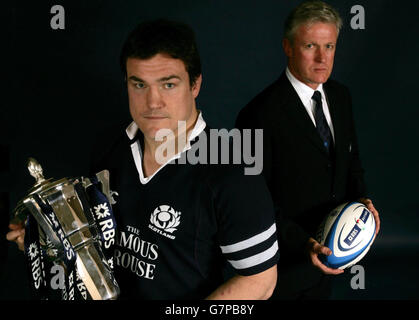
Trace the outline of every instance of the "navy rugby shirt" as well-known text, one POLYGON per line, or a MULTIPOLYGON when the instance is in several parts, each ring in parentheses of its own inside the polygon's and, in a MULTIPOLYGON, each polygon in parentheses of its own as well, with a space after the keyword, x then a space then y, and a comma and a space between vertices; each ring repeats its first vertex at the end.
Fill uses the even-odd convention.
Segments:
MULTIPOLYGON (((266 270, 278 263, 279 255, 273 204, 262 176, 245 176, 242 165, 179 164, 178 160, 174 160, 160 168, 150 179, 144 179, 141 166, 141 144, 143 140, 141 132, 132 123, 130 138, 125 135, 112 145, 97 170, 106 169, 110 170, 111 189, 116 202, 113 206, 118 228, 118 233, 114 255, 115 275, 121 290, 121 298, 166 299, 203 299, 224 282, 223 272, 227 264, 239 275, 252 275, 266 270)), ((192 135, 190 143, 192 147, 205 135, 209 136, 209 129, 200 115, 192 135)), ((183 152, 195 152, 192 148, 183 152)))

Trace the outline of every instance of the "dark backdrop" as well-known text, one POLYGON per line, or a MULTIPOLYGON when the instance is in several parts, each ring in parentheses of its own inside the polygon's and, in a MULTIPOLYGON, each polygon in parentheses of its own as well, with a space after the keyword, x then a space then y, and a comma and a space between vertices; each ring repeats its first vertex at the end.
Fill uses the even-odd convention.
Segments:
MULTIPOLYGON (((203 65, 203 85, 197 103, 210 126, 231 128, 240 109, 254 96, 279 76, 286 64, 281 45, 283 25, 287 13, 301 1, 246 0, 234 1, 99 1, 51 1, 38 1, 13 1, 4 7, 6 25, 2 49, 6 56, 3 61, 3 102, 0 111, 0 142, 2 153, 0 184, 3 207, 0 219, 2 235, 7 231, 8 216, 18 200, 24 196, 34 181, 26 171, 26 159, 31 156, 39 160, 47 177, 79 176, 87 173, 92 142, 97 134, 116 124, 123 128, 129 123, 127 98, 118 62, 121 46, 129 31, 139 22, 145 19, 164 17, 184 21, 195 29, 203 65), (51 30, 51 6, 61 4, 65 10, 65 30, 51 30)), ((382 223, 381 231, 372 249, 361 263, 365 267, 366 290, 351 290, 349 272, 335 280, 334 299, 419 299, 417 274, 419 263, 419 207, 418 192, 419 172, 418 129, 416 125, 419 116, 417 95, 418 47, 417 4, 413 1, 330 0, 344 18, 344 27, 340 35, 332 77, 348 86, 352 92, 355 118, 370 195, 381 215, 382 223), (350 27, 351 7, 358 4, 365 8, 366 30, 354 30, 350 27)), ((8 244, 1 236, 0 299, 31 299, 23 256, 12 243, 8 244)))

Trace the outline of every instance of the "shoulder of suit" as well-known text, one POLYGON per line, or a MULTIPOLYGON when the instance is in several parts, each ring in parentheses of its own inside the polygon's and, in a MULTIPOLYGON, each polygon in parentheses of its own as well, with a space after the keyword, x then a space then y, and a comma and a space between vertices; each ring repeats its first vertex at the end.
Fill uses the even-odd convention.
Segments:
POLYGON ((284 87, 283 83, 281 78, 279 78, 265 88, 260 92, 244 107, 242 111, 245 112, 248 110, 250 111, 256 108, 260 111, 263 110, 268 110, 272 108, 278 108, 278 105, 280 105, 282 99, 289 95, 286 90, 289 88, 284 87))
POLYGON ((333 79, 328 79, 328 81, 322 86, 326 89, 324 90, 333 90, 338 93, 341 93, 350 94, 350 92, 347 86, 333 79))

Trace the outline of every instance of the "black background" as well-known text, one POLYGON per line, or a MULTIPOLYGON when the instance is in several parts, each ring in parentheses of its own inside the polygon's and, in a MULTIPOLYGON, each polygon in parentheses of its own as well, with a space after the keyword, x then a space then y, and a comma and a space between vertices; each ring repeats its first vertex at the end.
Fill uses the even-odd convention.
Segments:
MULTIPOLYGON (((142 20, 161 17, 184 21, 195 29, 203 67, 203 85, 197 101, 207 122, 214 128, 232 128, 239 110, 259 92, 278 77, 287 63, 281 47, 283 23, 290 10, 302 1, 274 0, 208 1, 98 1, 44 1, 15 1, 2 5, 6 17, 2 46, 3 103, 0 112, 0 138, 1 150, 0 191, 5 204, 10 203, 8 210, 2 210, 0 218, 2 235, 6 234, 11 212, 18 200, 24 196, 33 183, 26 169, 27 157, 35 157, 43 166, 46 177, 80 176, 87 173, 92 144, 96 136, 111 126, 119 125, 122 130, 130 121, 126 93, 118 61, 121 46, 130 30, 142 20), (65 30, 53 30, 50 26, 51 6, 61 4, 65 10, 65 30)), ((329 2, 341 12, 344 23, 339 39, 332 77, 348 86, 353 96, 354 112, 363 163, 370 195, 382 218, 381 231, 371 250, 361 263, 365 269, 366 290, 352 290, 350 284, 352 275, 349 270, 335 279, 333 299, 418 299, 419 235, 419 176, 417 75, 418 71, 418 35, 417 14, 419 7, 415 1, 397 1, 335 0, 329 2), (365 8, 366 30, 354 30, 350 27, 351 7, 360 4, 365 8)), ((8 243, 1 236, 0 299, 31 299, 23 255, 13 243, 8 243)))

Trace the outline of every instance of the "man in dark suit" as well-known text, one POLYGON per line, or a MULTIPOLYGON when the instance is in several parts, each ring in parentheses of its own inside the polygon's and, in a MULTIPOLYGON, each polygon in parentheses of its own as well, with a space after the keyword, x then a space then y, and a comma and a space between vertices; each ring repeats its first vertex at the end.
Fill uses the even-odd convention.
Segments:
POLYGON ((319 244, 315 239, 317 228, 325 216, 335 207, 347 201, 357 200, 364 203, 373 212, 377 225, 376 234, 379 229, 379 216, 371 200, 367 198, 367 193, 364 181, 364 171, 361 164, 351 105, 351 97, 347 88, 335 81, 329 79, 333 66, 336 44, 342 21, 335 9, 321 1, 311 1, 300 4, 287 18, 283 43, 284 51, 288 59, 287 68, 277 80, 254 98, 239 114, 236 124, 237 128, 262 128, 264 136, 264 165, 263 172, 275 203, 280 236, 280 255, 279 282, 274 297, 282 299, 327 299, 331 293, 330 276, 342 273, 342 270, 329 268, 320 262, 318 254, 331 255, 330 249, 319 244))

